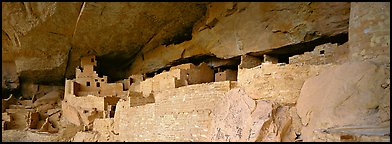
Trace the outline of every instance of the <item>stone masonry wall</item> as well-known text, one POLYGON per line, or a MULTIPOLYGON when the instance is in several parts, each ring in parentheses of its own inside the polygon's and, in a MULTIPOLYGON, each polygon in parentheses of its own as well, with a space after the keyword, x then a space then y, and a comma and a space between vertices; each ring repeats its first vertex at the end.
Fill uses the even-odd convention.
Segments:
POLYGON ((347 59, 348 47, 348 43, 346 43, 342 45, 328 43, 322 45, 316 46, 314 50, 310 52, 306 52, 303 54, 299 55, 295 55, 291 57, 289 57, 289 62, 290 64, 301 65, 321 65, 333 63, 337 63, 345 61, 347 59))
POLYGON ((238 83, 239 87, 243 87, 246 93, 253 99, 272 100, 280 104, 295 104, 298 97, 303 84, 307 78, 317 75, 323 68, 329 67, 332 65, 317 65, 313 66, 309 65, 305 65, 301 66, 293 65, 262 64, 262 65, 249 69, 238 69, 238 83))
POLYGON ((155 99, 155 103, 138 106, 130 107, 130 102, 121 100, 119 102, 116 109, 116 114, 114 120, 114 130, 119 133, 119 140, 122 141, 208 141, 208 136, 210 133, 212 119, 211 114, 219 98, 225 96, 223 95, 233 87, 235 82, 223 81, 225 82, 219 82, 191 85, 164 91, 154 94, 155 99))

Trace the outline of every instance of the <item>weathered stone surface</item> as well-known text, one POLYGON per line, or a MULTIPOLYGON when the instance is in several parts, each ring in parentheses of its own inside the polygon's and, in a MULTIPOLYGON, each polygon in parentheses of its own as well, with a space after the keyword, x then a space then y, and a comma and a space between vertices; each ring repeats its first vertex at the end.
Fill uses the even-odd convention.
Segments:
POLYGON ((74 68, 78 65, 80 56, 90 53, 93 53, 100 57, 109 61, 122 61, 115 66, 111 63, 103 64, 104 68, 109 68, 107 71, 118 77, 120 75, 115 68, 126 66, 137 52, 141 50, 148 51, 160 45, 177 43, 191 37, 191 31, 193 24, 201 18, 204 14, 206 9, 204 3, 133 3, 129 2, 121 3, 112 3, 78 2, 66 3, 60 2, 48 3, 32 2, 34 3, 25 2, 23 3, 2 3, 2 36, 3 56, 2 61, 16 61, 17 71, 21 73, 22 78, 36 82, 55 82, 64 80, 64 77, 70 78, 73 74, 74 68), (109 70, 111 66, 113 70, 109 70))
POLYGON ((50 135, 46 134, 34 133, 30 131, 14 130, 5 130, 7 131, 2 131, 2 141, 5 142, 44 142, 54 142, 59 141, 59 137, 56 135, 50 135))
POLYGON ((31 99, 35 96, 33 95, 37 95, 39 89, 39 85, 29 82, 25 82, 21 84, 22 97, 26 99, 31 99))
POLYGON ((18 109, 7 109, 6 112, 10 114, 12 120, 8 126, 9 129, 13 129, 22 130, 26 128, 28 124, 27 122, 29 115, 29 113, 34 111, 35 110, 18 109))
POLYGON ((222 72, 215 73, 215 82, 222 81, 228 81, 226 80, 236 81, 237 79, 237 72, 238 74, 237 70, 232 70, 229 69, 225 70, 222 72))
POLYGON ((349 37, 350 57, 354 60, 358 60, 371 61, 382 64, 390 64, 390 2, 378 2, 368 3, 352 2, 351 5, 350 14, 349 37))
POLYGON ((274 108, 274 104, 268 101, 255 101, 248 96, 242 89, 237 88, 229 91, 225 96, 221 98, 215 108, 215 113, 213 113, 212 131, 212 135, 211 140, 214 141, 260 141, 259 137, 263 137, 262 128, 268 126, 272 120, 272 112, 274 108))
POLYGON ((46 118, 44 123, 40 128, 38 131, 41 132, 56 133, 58 132, 58 129, 54 128, 50 121, 49 122, 49 118, 46 118))
POLYGON ((82 123, 79 117, 79 114, 77 110, 71 105, 66 102, 63 101, 62 104, 62 109, 63 117, 67 119, 66 120, 73 124, 78 125, 82 125, 82 123))
POLYGON ((332 63, 333 64, 339 63, 340 64, 346 62, 348 59, 349 51, 348 44, 347 42, 342 45, 334 44, 329 43, 317 46, 316 46, 314 50, 310 52, 306 52, 303 54, 299 55, 295 55, 291 57, 289 57, 289 62, 290 64, 301 65, 323 65, 332 63))
POLYGON ((225 3, 210 3, 205 18, 193 28, 193 35, 192 40, 176 45, 162 46, 158 47, 152 51, 140 54, 136 57, 135 61, 130 69, 130 74, 144 73, 153 71, 163 67, 173 61, 198 55, 207 55, 212 54, 220 58, 230 58, 252 52, 266 52, 270 50, 288 45, 310 41, 325 36, 332 36, 343 33, 348 33, 348 25, 350 14, 350 3, 324 3, 320 2, 300 3, 234 3, 229 2, 225 3))
POLYGON ((367 62, 349 62, 330 69, 323 72, 318 76, 308 79, 304 84, 301 90, 301 93, 296 106, 299 117, 300 116, 303 126, 301 136, 304 141, 343 141, 344 137, 337 139, 332 139, 325 136, 320 136, 320 133, 327 132, 331 129, 340 129, 341 135, 357 136, 359 135, 378 136, 390 133, 390 90, 389 85, 383 86, 390 81, 390 70, 384 67, 375 65, 367 62))
POLYGON ((60 89, 55 89, 57 90, 54 90, 46 94, 45 96, 41 97, 38 99, 33 103, 34 107, 37 107, 41 105, 54 104, 58 102, 58 101, 62 99, 61 98, 64 93, 64 91, 60 89))
POLYGON ((13 92, 18 88, 19 88, 20 83, 19 82, 19 73, 17 73, 15 63, 11 61, 12 62, 6 62, 2 61, 2 98, 8 98, 11 93, 15 93, 13 92))
POLYGON ((87 3, 3 3, 3 58, 2 62, 10 64, 3 72, 3 89, 16 90, 14 96, 2 102, 3 109, 2 132, 4 141, 85 141, 96 142, 119 141, 259 141, 263 142, 324 141, 390 141, 390 88, 389 45, 389 3, 182 3, 87 3), (76 78, 94 76, 88 80, 66 80, 66 89, 51 86, 50 82, 63 81, 65 77, 71 78, 80 56, 95 54, 98 59, 82 58, 82 64, 95 64, 99 61, 101 70, 95 71, 92 65, 77 69, 76 78), (231 78, 238 77, 237 81, 212 82, 215 76, 216 81, 229 79, 219 75, 222 70, 235 69, 238 64, 238 75, 232 72, 231 78), (198 67, 190 63, 198 64, 209 69, 190 70, 198 67), (20 89, 23 97, 32 100, 17 100, 20 89), (120 83, 107 85, 100 84, 109 80, 120 83), (90 91, 98 87, 107 92, 90 91), (110 76, 97 79, 98 73, 110 76), (349 31, 350 40, 345 42, 349 31), (64 91, 64 101, 60 103, 64 91), (344 45, 331 44, 337 42, 344 45))
POLYGON ((299 131, 299 120, 295 115, 295 110, 289 106, 280 106, 272 101, 260 100, 253 100, 246 94, 244 90, 240 88, 236 88, 229 91, 225 96, 221 98, 216 106, 212 117, 213 117, 211 137, 211 141, 243 141, 252 142, 256 141, 271 142, 294 141, 296 136, 295 133, 299 131))
POLYGON ((248 68, 252 68, 258 66, 262 64, 262 60, 260 58, 248 55, 242 55, 241 58, 241 62, 238 66, 239 69, 248 68))
POLYGON ((28 128, 35 129, 37 128, 37 126, 40 116, 39 118, 39 113, 37 112, 32 112, 29 114, 28 123, 28 128))
POLYGON ((96 142, 97 140, 97 136, 98 138, 97 134, 99 133, 95 132, 77 132, 75 136, 73 137, 72 142, 96 142))
POLYGON ((225 81, 223 82, 219 82, 202 84, 190 85, 162 91, 154 94, 155 99, 155 103, 148 103, 144 105, 134 106, 130 107, 132 103, 128 101, 120 100, 117 105, 113 124, 114 126, 114 134, 118 134, 118 140, 121 141, 209 141, 209 136, 211 129, 212 113, 214 113, 214 108, 224 94, 232 88, 234 82, 225 81))
POLYGON ((316 75, 321 71, 334 65, 323 65, 315 66, 305 65, 301 66, 291 65, 290 64, 281 66, 276 64, 265 64, 249 69, 238 69, 238 85, 243 88, 248 95, 253 99, 272 100, 280 104, 295 104, 298 97, 300 93, 301 88, 306 79, 316 75))
MULTIPOLYGON (((49 114, 48 114, 49 118, 49 122, 51 123, 54 128, 60 128, 62 124, 60 123, 60 119, 62 115, 62 114, 59 110, 57 113, 49 114)), ((47 112, 49 113, 49 111, 47 112)))

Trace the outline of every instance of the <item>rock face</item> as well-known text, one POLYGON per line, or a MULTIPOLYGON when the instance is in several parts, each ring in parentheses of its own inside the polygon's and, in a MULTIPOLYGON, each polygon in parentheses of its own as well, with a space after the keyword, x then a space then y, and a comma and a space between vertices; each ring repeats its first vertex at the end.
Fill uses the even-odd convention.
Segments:
POLYGON ((272 112, 274 108, 274 104, 268 101, 255 101, 245 94, 244 90, 237 88, 229 91, 220 101, 216 107, 216 113, 213 117, 213 128, 212 141, 254 141, 258 140, 260 131, 263 127, 267 127, 272 121, 272 112))
POLYGON ((246 2, 206 3, 109 3, 78 2, 24 3, 2 3, 2 47, 2 56, 2 138, 6 141, 74 141, 98 142, 119 141, 215 141, 230 142, 234 141, 259 142, 337 141, 349 142, 358 141, 390 141, 390 36, 389 27, 390 3, 250 3, 246 2), (77 67, 80 59, 82 67, 77 67))
POLYGON ((253 142, 258 141, 267 142, 271 142, 294 141, 296 136, 295 134, 298 129, 298 119, 293 108, 289 106, 281 106, 273 101, 267 100, 254 100, 241 88, 235 88, 226 93, 226 94, 219 102, 216 106, 213 115, 211 141, 234 142, 242 141, 243 142, 253 142))
POLYGON ((279 66, 275 64, 262 64, 262 65, 249 69, 239 69, 238 76, 238 83, 251 98, 257 100, 271 100, 277 103, 284 105, 290 105, 295 104, 297 100, 300 93, 301 88, 305 80, 316 75, 322 70, 323 70, 331 66, 317 66, 303 65, 305 66, 287 65, 279 66))
POLYGON ((194 27, 192 40, 177 45, 161 46, 150 52, 143 52, 137 56, 130 70, 131 74, 151 72, 163 67, 173 61, 183 58, 191 57, 197 55, 215 55, 220 58, 229 58, 245 54, 251 52, 265 52, 288 45, 296 44, 311 41, 325 36, 326 37, 348 32, 348 27, 350 7, 350 3, 252 3, 228 3, 211 3, 208 8, 207 13, 204 19, 194 27))
MULTIPOLYGON (((303 126, 301 138, 305 141, 334 141, 334 139, 318 136, 323 132, 335 130, 336 131, 352 137, 356 135, 382 136, 390 133, 389 125, 390 113, 390 91, 389 86, 390 76, 390 71, 382 67, 370 63, 362 62, 352 62, 343 64, 322 73, 318 76, 308 79, 302 88, 301 93, 296 105, 298 114, 300 116, 303 126)), ((340 142, 345 138, 343 136, 335 140, 340 142)))
POLYGON ((197 55, 213 54, 221 58, 229 58, 250 52, 263 51, 284 46, 313 40, 325 36, 331 36, 342 33, 347 33, 350 3, 214 3, 208 4, 202 3, 66 3, 2 3, 2 21, 3 25, 2 30, 3 61, 15 61, 17 69, 23 79, 41 83, 56 82, 62 82, 66 78, 72 78, 74 69, 78 64, 78 60, 82 55, 93 54, 106 62, 102 64, 104 74, 115 79, 127 77, 124 72, 133 63, 130 73, 144 73, 151 72, 176 60, 197 55), (186 40, 191 40, 179 45, 168 45, 177 44, 186 40), (161 55, 160 51, 168 52, 161 55), (157 59, 164 61, 156 63, 157 59))
POLYGON ((20 86, 19 79, 19 75, 16 70, 16 66, 14 62, 2 62, 2 98, 8 98, 9 96, 9 94, 14 93, 20 86))
MULTIPOLYGON (((89 53, 94 54, 101 58, 106 60, 109 64, 117 63, 116 70, 124 66, 128 66, 135 54, 145 47, 153 48, 159 45, 176 43, 191 38, 191 30, 194 23, 204 16, 205 10, 205 4, 201 3, 98 3, 91 2, 81 3, 70 3, 57 2, 53 3, 2 3, 2 35, 3 57, 2 61, 16 61, 17 70, 23 79, 30 80, 36 82, 55 82, 64 80, 65 77, 71 78, 75 68, 78 64, 80 57, 89 53)), ((107 70, 113 73, 112 77, 116 75, 116 71, 107 70)), ((109 65, 103 64, 104 69, 109 65)))
POLYGON ((390 3, 351 3, 350 22, 349 34, 350 52, 351 57, 355 60, 359 60, 372 61, 378 63, 390 63, 390 3))

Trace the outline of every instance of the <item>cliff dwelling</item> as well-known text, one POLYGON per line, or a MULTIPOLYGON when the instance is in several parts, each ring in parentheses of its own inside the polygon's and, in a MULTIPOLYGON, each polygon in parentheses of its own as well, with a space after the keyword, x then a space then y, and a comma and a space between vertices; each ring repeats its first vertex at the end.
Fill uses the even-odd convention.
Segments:
POLYGON ((115 2, 2 2, 2 142, 390 142, 390 2, 287 2, 170 2, 115 2))

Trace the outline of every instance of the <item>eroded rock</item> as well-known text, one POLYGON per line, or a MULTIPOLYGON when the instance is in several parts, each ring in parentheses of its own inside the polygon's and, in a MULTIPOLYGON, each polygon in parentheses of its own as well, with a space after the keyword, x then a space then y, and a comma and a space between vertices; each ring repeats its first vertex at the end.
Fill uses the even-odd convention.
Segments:
POLYGON ((323 133, 331 129, 340 129, 350 127, 351 130, 339 130, 345 135, 349 135, 353 137, 357 135, 366 135, 370 136, 389 135, 390 131, 389 125, 390 113, 390 89, 385 89, 381 86, 389 77, 390 71, 384 67, 379 66, 366 62, 349 62, 325 71, 318 76, 306 80, 302 89, 296 105, 298 113, 303 124, 302 135, 304 141, 343 141, 344 137, 333 139, 327 137, 328 133, 323 136, 319 133, 323 133), (374 126, 378 129, 373 130, 374 126))
POLYGON ((12 94, 15 94, 15 91, 20 87, 19 78, 19 73, 17 73, 15 63, 11 61, 12 62, 6 62, 2 61, 2 98, 4 99, 9 97, 11 93, 12 94))
POLYGON ((171 62, 180 59, 200 55, 208 55, 212 54, 220 58, 226 59, 252 52, 265 52, 288 45, 297 44, 314 40, 324 36, 333 36, 344 33, 348 33, 348 25, 350 14, 350 3, 254 3, 232 3, 210 3, 206 15, 203 20, 194 27, 192 40, 175 45, 163 46, 158 47, 149 52, 143 52, 136 56, 135 61, 130 69, 129 74, 146 73, 154 71, 167 65, 171 62), (213 27, 209 23, 215 23, 213 27), (203 28, 206 24, 209 28, 203 28))
POLYGON ((78 64, 80 57, 89 54, 95 54, 100 57, 112 62, 117 61, 123 61, 116 66, 111 63, 104 64, 102 65, 113 78, 125 77, 124 73, 118 71, 118 69, 113 69, 128 65, 133 56, 141 50, 148 51, 160 45, 166 45, 174 43, 178 43, 191 38, 191 30, 194 23, 204 16, 206 8, 204 3, 111 3, 77 2, 68 3, 58 2, 51 3, 29 2, 23 3, 3 3, 2 19, 4 27, 2 27, 3 57, 2 61, 15 61, 17 70, 23 79, 41 83, 53 83, 62 84, 65 77, 70 78, 73 76, 73 70, 78 64))
POLYGON ((350 59, 357 60, 370 61, 382 64, 390 63, 390 3, 386 2, 380 3, 365 3, 353 2, 351 4, 349 37, 350 39, 349 43, 350 51, 350 59))

